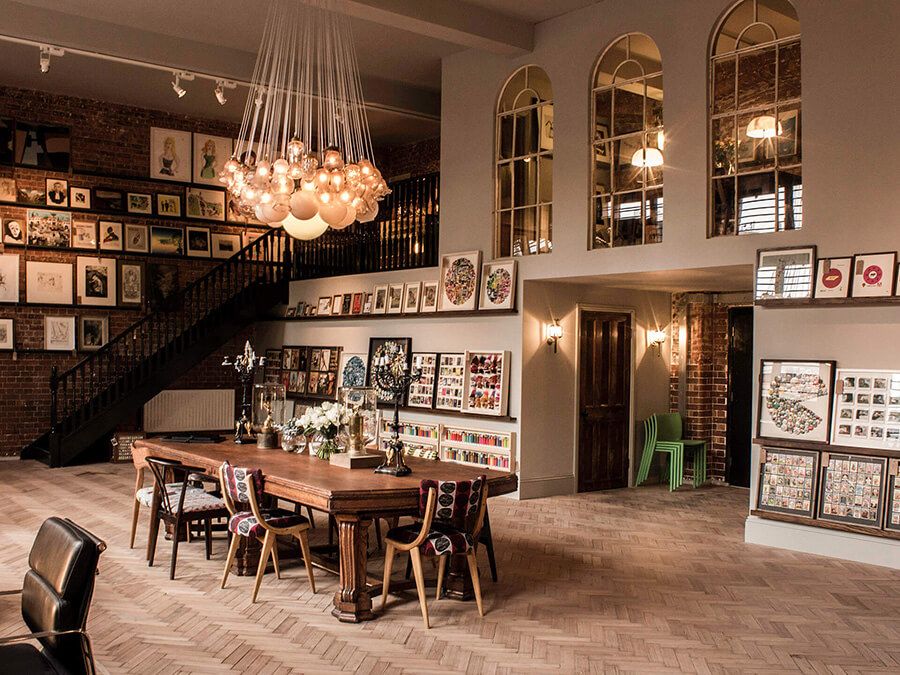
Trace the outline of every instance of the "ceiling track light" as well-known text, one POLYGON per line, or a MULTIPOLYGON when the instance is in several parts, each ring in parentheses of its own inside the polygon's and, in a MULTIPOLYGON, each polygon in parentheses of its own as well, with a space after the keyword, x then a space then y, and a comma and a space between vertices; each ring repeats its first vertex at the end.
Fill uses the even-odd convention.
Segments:
POLYGON ((41 74, 49 72, 50 66, 50 56, 57 56, 59 57, 64 55, 64 50, 59 48, 42 45, 39 47, 40 53, 39 61, 41 74))
POLYGON ((227 98, 224 92, 225 89, 235 89, 237 85, 233 82, 228 80, 218 79, 214 91, 215 96, 219 104, 224 106, 227 102, 227 98))
POLYGON ((173 90, 180 99, 185 96, 187 92, 180 84, 180 80, 191 81, 195 79, 195 74, 182 71, 173 72, 174 81, 172 83, 173 90))

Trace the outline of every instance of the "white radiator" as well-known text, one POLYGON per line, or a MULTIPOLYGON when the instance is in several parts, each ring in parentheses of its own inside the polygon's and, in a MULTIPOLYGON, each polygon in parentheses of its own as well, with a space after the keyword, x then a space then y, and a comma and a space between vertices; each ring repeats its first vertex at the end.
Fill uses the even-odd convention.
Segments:
POLYGON ((191 390, 164 390, 144 405, 143 413, 144 431, 153 433, 160 432, 214 431, 233 429, 235 417, 235 391, 228 389, 193 389, 191 390))

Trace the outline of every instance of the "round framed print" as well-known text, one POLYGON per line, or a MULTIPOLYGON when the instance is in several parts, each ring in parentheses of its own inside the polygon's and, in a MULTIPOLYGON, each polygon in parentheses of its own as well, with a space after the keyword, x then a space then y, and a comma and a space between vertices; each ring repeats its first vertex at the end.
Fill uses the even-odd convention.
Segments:
POLYGON ((466 253, 448 254, 442 257, 440 287, 440 304, 439 309, 443 311, 460 311, 476 309, 481 257, 480 250, 466 253))

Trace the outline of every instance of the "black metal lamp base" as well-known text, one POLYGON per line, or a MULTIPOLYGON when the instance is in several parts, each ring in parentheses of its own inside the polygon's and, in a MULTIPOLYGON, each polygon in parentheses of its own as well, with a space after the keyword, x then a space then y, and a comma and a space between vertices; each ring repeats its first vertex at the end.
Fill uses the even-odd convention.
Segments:
POLYGON ((408 475, 412 473, 411 469, 403 463, 399 466, 395 465, 383 464, 374 469, 375 473, 387 474, 399 477, 408 475))

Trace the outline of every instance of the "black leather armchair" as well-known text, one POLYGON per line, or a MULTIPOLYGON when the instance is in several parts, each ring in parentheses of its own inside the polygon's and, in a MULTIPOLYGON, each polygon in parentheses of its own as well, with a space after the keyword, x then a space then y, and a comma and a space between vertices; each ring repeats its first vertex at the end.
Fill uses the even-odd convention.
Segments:
POLYGON ((31 633, 0 639, 0 670, 5 673, 70 673, 74 675, 93 675, 94 667, 91 646, 85 628, 92 597, 99 556, 107 548, 104 542, 68 519, 53 517, 43 523, 36 537, 29 556, 29 569, 26 573, 22 590, 4 593, 21 593, 22 616, 31 633), (24 642, 38 639, 43 650, 24 642))

